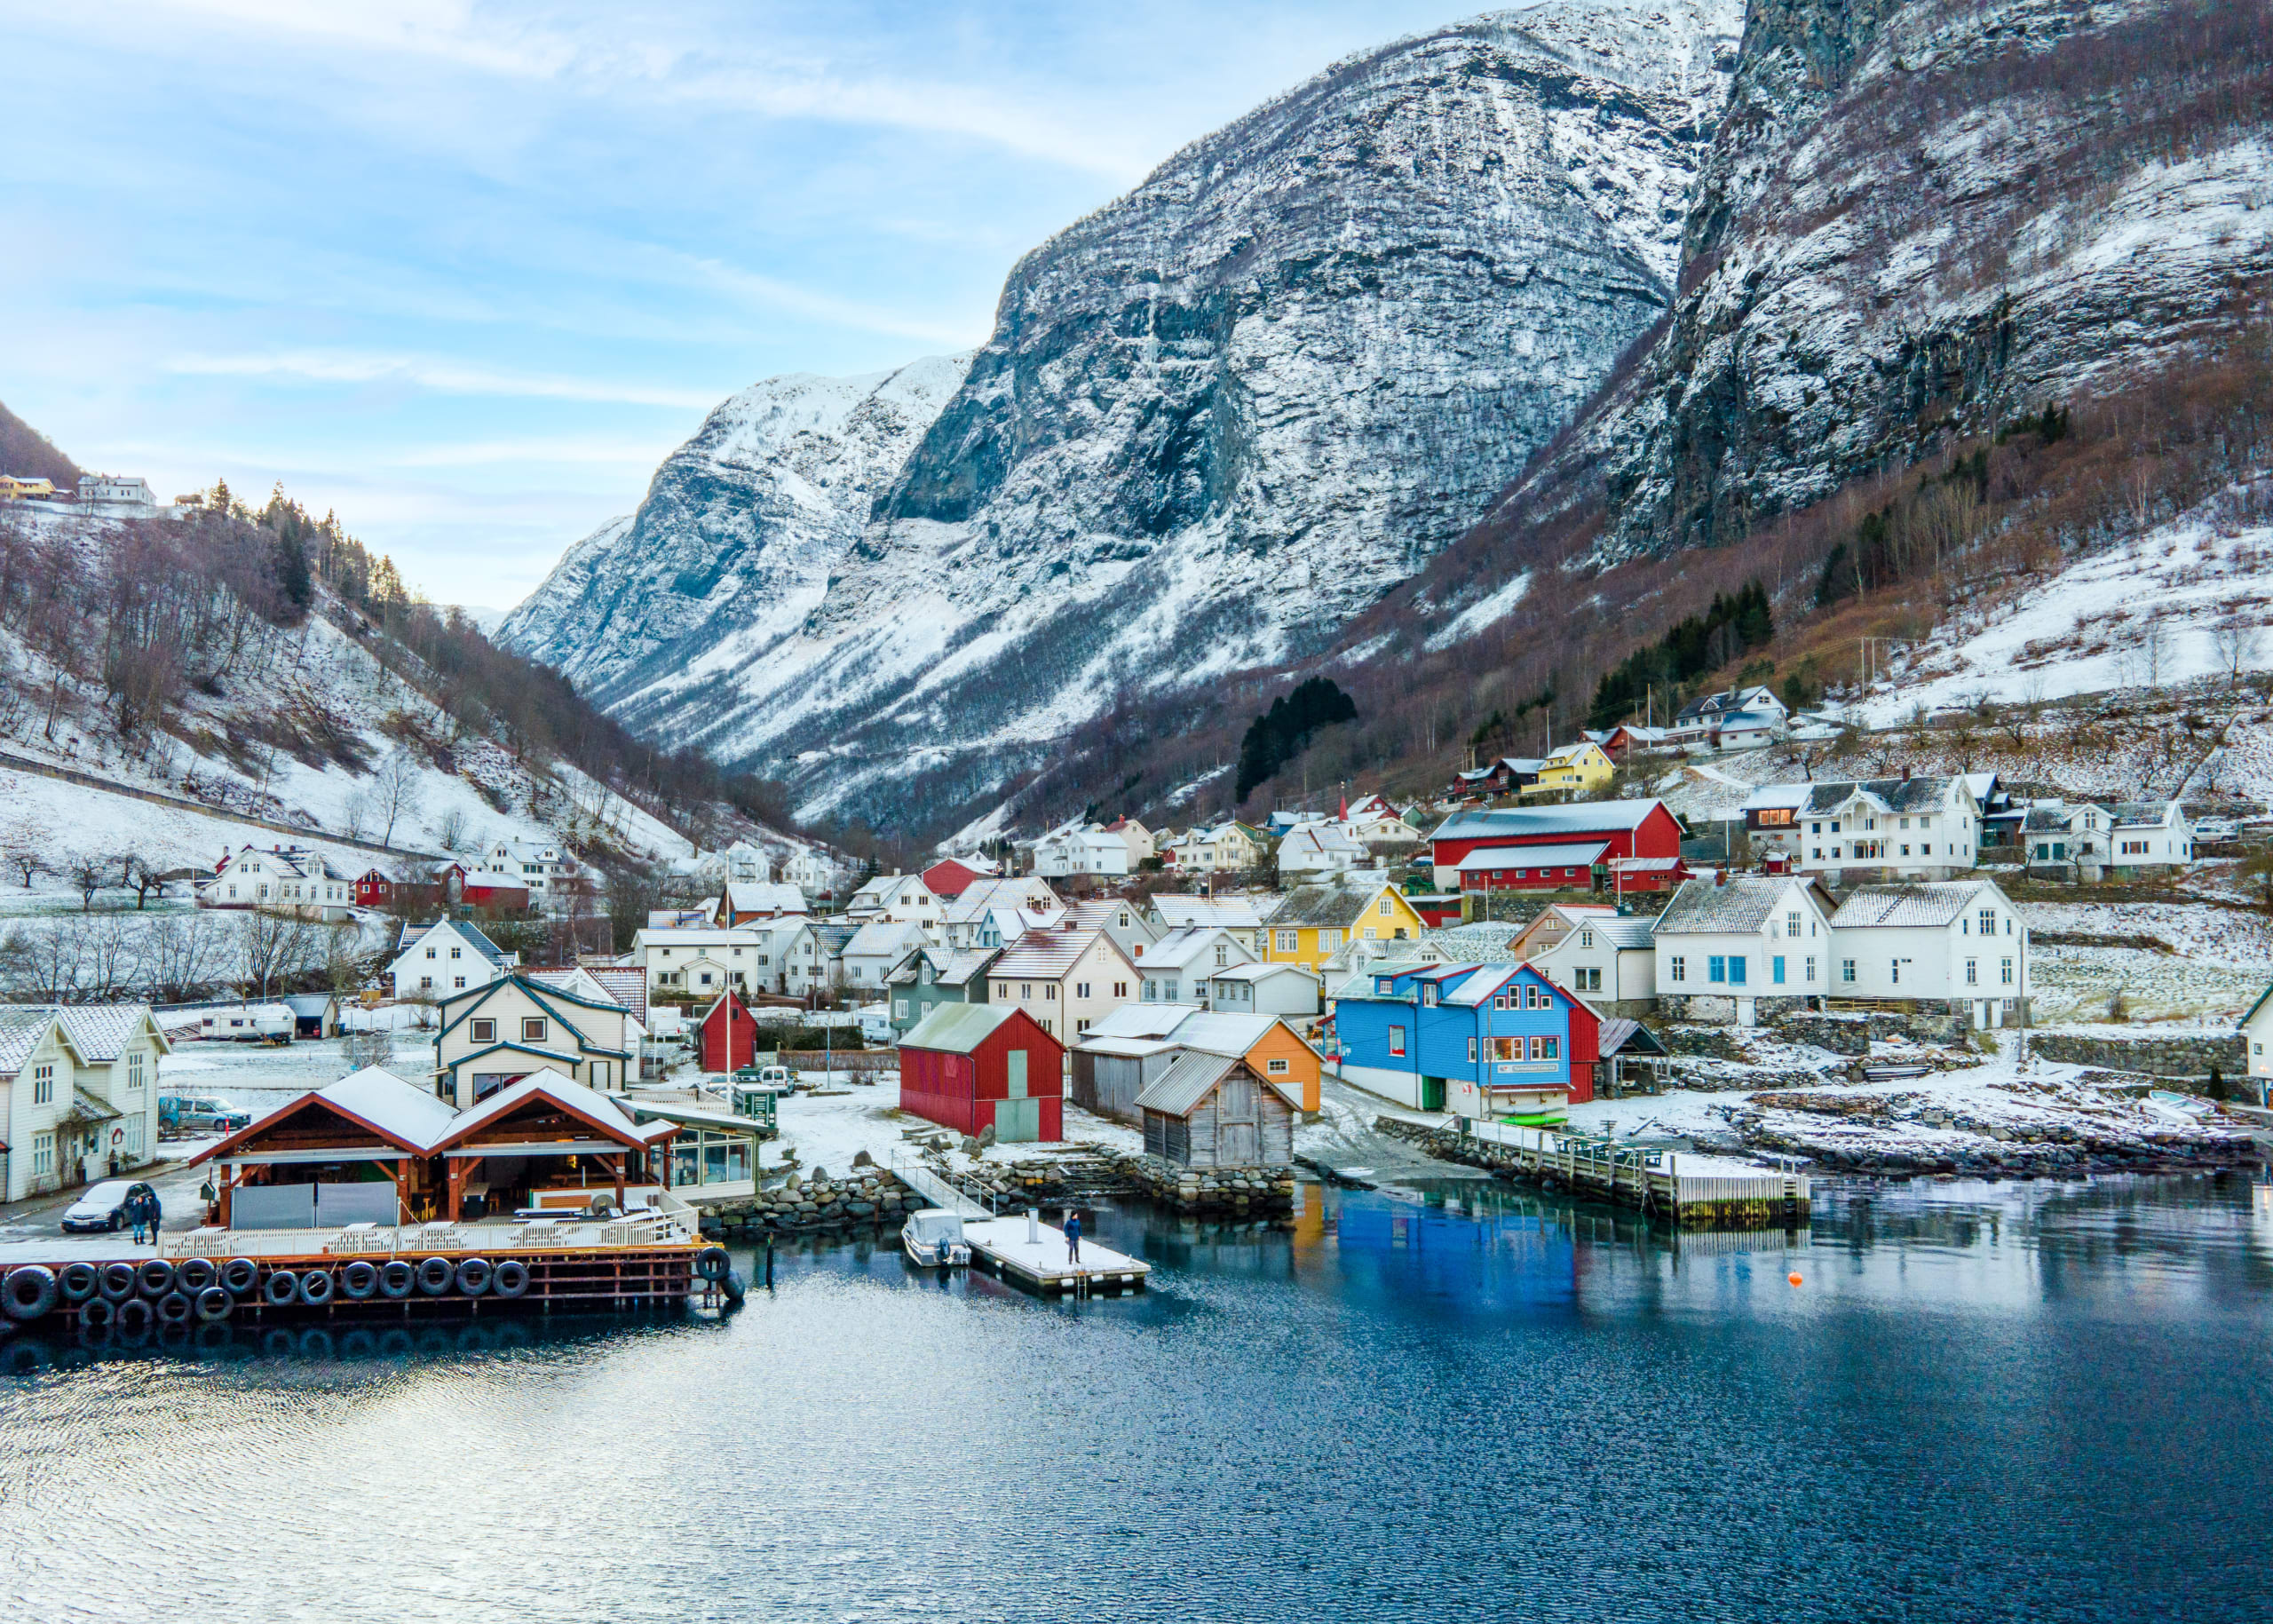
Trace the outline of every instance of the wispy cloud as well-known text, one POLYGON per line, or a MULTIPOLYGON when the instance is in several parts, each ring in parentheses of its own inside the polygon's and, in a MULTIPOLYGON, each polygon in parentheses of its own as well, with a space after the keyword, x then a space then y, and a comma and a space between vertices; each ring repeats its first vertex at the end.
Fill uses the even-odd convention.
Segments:
POLYGON ((905 315, 854 301, 813 292, 773 277, 740 268, 716 258, 691 256, 672 256, 709 285, 752 302, 851 329, 908 339, 958 350, 983 343, 991 329, 991 313, 978 314, 966 325, 955 325, 905 315))
POLYGON ((294 378, 320 383, 402 383, 445 394, 543 399, 706 410, 719 399, 717 389, 687 389, 495 369, 440 358, 303 350, 256 354, 177 356, 165 362, 165 370, 181 375, 294 378))
POLYGON ((671 441, 618 440, 578 437, 498 440, 407 448, 379 459, 380 465, 404 468, 441 468, 511 464, 606 464, 652 470, 671 448, 671 441))

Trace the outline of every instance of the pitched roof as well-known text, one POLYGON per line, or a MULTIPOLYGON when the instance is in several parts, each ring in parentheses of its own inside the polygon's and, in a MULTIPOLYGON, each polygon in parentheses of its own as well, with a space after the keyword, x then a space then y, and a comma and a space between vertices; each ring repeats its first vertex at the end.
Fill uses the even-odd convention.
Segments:
POLYGON ((1121 952, 1098 927, 1076 925, 1071 928, 1057 927, 1028 931, 1006 946, 989 973, 992 978, 1010 979, 1055 980, 1064 976, 1093 944, 1103 941, 1116 958, 1121 952))
POLYGON ((973 923, 995 907, 1028 907, 1046 895, 1054 905, 1057 897, 1048 885, 1033 875, 979 878, 973 881, 955 897, 944 903, 943 916, 950 923, 973 923), (1034 894, 1039 886, 1041 896, 1034 894))
POLYGON ((1953 923, 1989 883, 1981 880, 1861 887, 1849 893, 1830 921, 1834 929, 1887 927, 1937 927, 1953 923))
POLYGON ((1167 1034, 1180 1046, 1223 1055, 1245 1054, 1265 1038, 1273 1027, 1286 1024, 1277 1015, 1199 1011, 1188 1014, 1167 1034))
MULTIPOLYGON (((106 1064, 117 1058, 152 1015, 147 1003, 119 1003, 101 1005, 74 1005, 62 1007, 57 1013, 72 1044, 87 1064, 106 1064)), ((160 1031, 157 1040, 162 1052, 170 1050, 171 1045, 160 1031)))
POLYGON ((667 1122, 639 1125, 620 1102, 548 1067, 527 1074, 469 1110, 455 1115, 447 1130, 429 1147, 438 1150, 451 1143, 462 1143, 481 1128, 507 1116, 533 1099, 544 1098, 564 1107, 598 1130, 628 1145, 644 1146, 675 1134, 677 1124, 667 1122))
POLYGON ((1937 810, 1947 799, 1953 781, 1970 800, 1971 789, 1949 777, 1917 776, 1869 780, 1823 780, 1814 784, 1805 810, 1812 813, 1826 813, 1840 809, 1859 792, 1875 799, 1889 812, 1901 812, 1937 810))
POLYGON ((1216 980, 1258 981, 1273 975, 1292 973, 1315 982, 1320 978, 1302 965, 1289 963, 1245 963, 1212 970, 1208 973, 1208 978, 1216 980))
POLYGON ((459 1113, 432 1093, 379 1066, 368 1066, 320 1089, 297 1096, 189 1159, 189 1166, 227 1153, 263 1133, 271 1126, 317 1101, 365 1126, 400 1150, 418 1155, 431 1152, 458 1120, 459 1113))
POLYGON ((1242 1068, 1257 1083, 1271 1089, 1296 1111, 1301 1109, 1301 1098, 1291 1084, 1259 1075, 1245 1066, 1237 1056, 1187 1050, 1136 1095, 1136 1106, 1177 1116, 1189 1115, 1225 1077, 1242 1068))
POLYGON ((722 888, 721 899, 733 913, 805 914, 810 910, 802 891, 792 883, 770 882, 729 882, 722 888))
POLYGON ((1221 927, 1204 925, 1181 927, 1172 930, 1145 949, 1142 966, 1148 973, 1158 968, 1182 970, 1191 968, 1194 961, 1208 956, 1218 940, 1229 941, 1245 957, 1248 950, 1228 937, 1221 927))
POLYGON ((1085 1035, 1094 1038, 1152 1039, 1168 1037, 1185 1018, 1201 1012, 1198 1005, 1177 1003, 1132 1003, 1124 1005, 1093 1021, 1085 1035))
POLYGON ((1597 1050, 1599 1058, 1606 1059, 1621 1053, 1642 1055, 1664 1055, 1667 1051, 1661 1040, 1636 1021, 1624 1018, 1604 1018, 1598 1022, 1597 1050))
POLYGON ((844 955, 868 956, 881 955, 897 957, 913 946, 928 940, 922 925, 914 922, 875 920, 861 924, 842 950, 844 955))
POLYGON ((900 1048, 968 1054, 973 1051, 1018 1011, 1016 1005, 954 1002, 934 1005, 900 1041, 900 1048))
POLYGON ((1482 871, 1522 867, 1590 867, 1607 851, 1606 842, 1585 842, 1564 844, 1515 846, 1486 846, 1472 852, 1457 865, 1459 872, 1482 871))
POLYGON ((1663 805, 1662 801, 1653 800, 1622 800, 1527 808, 1477 809, 1454 812, 1431 834, 1430 839, 1537 839, 1633 830, 1663 805))
POLYGON ((1271 923, 1279 926, 1349 928, 1361 918, 1382 891, 1396 889, 1386 881, 1374 875, 1354 883, 1337 881, 1304 885, 1287 894, 1287 900, 1271 923))
POLYGON ((0 1009, 0 1075, 12 1075, 18 1073, 51 1025, 59 1020, 59 1013, 55 1009, 13 1006, 0 1009))
POLYGON ((1155 893, 1150 899, 1151 907, 1169 928, 1198 924, 1210 924, 1235 928, 1250 928, 1263 923, 1253 900, 1244 898, 1205 898, 1176 893, 1155 893))
POLYGON ((1738 876, 1720 884, 1709 879, 1693 879, 1683 883, 1655 924, 1654 935, 1757 931, 1767 921, 1770 914, 1801 882, 1786 877, 1738 876))

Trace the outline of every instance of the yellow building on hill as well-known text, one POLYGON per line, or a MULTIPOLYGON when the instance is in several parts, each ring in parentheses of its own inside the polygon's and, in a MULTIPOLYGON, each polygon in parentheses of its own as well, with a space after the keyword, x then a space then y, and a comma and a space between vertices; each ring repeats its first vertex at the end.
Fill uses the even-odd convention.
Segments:
POLYGON ((1521 788, 1525 796, 1560 792, 1575 797, 1607 786, 1614 775, 1614 764, 1598 744, 1588 741, 1556 748, 1540 761, 1536 780, 1521 788))
POLYGON ((1322 976, 1327 960, 1351 941, 1419 941, 1425 925, 1419 914, 1395 885, 1374 875, 1356 883, 1328 883, 1303 886, 1293 891, 1263 931, 1263 962, 1297 964, 1322 976))
POLYGON ((35 499, 51 498, 55 493, 51 480, 42 478, 37 479, 0 474, 0 500, 35 499))

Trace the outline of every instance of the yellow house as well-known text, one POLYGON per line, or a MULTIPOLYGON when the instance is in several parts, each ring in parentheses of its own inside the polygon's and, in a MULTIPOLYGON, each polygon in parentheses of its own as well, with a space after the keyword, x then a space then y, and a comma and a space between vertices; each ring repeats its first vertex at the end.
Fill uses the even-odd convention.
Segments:
POLYGON ((1425 925, 1416 909, 1393 884, 1372 875, 1356 883, 1326 883, 1303 886, 1293 891, 1265 929, 1263 963, 1295 963, 1321 975, 1326 963, 1349 941, 1419 941, 1425 925))
POLYGON ((1536 781, 1523 788, 1521 794, 1529 796, 1556 792, 1576 795, 1588 793, 1608 785, 1614 774, 1614 764, 1596 743, 1588 741, 1556 748, 1541 760, 1536 781))
POLYGON ((51 498, 55 493, 51 480, 43 478, 29 478, 0 474, 0 500, 35 498, 51 498))

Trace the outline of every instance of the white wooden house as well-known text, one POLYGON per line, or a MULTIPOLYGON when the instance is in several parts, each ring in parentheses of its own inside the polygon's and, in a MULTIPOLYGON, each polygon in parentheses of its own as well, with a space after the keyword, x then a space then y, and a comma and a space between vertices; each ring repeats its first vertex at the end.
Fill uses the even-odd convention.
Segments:
POLYGON ((2030 993, 2028 928, 2011 901, 1992 880, 1973 880, 1935 883, 1860 887, 1848 895, 1833 916, 1831 999, 1901 1004, 1922 1012, 1967 1015, 1976 1028, 2017 1023, 2030 993))
POLYGON ((839 871, 837 867, 819 849, 801 846, 792 851, 783 860, 780 877, 784 882, 795 885, 810 899, 833 891, 837 883, 839 871))
POLYGON ((197 882, 194 889, 196 906, 209 908, 259 910, 328 922, 351 917, 355 903, 356 875, 341 869, 311 849, 290 846, 260 847, 249 844, 220 858, 212 878, 197 882))
POLYGON ((581 872, 574 855, 556 843, 501 838, 480 853, 481 867, 503 876, 529 891, 532 897, 542 898, 581 872))
POLYGON ((2185 867, 2193 861, 2193 827, 2177 800, 2159 802, 2119 803, 2111 809, 2111 864, 2118 879, 2130 879, 2148 874, 2185 867))
POLYGON ((1277 852, 1277 867, 1281 876, 1312 876, 1340 874, 1367 864, 1370 856, 1364 845, 1340 825, 1328 820, 1298 823, 1281 838, 1277 852))
POLYGON ((1196 1002, 1207 1007, 1206 991, 1209 978, 1217 971, 1255 963, 1258 957, 1241 939, 1245 933, 1217 926, 1199 925, 1171 931, 1149 946, 1136 967, 1141 972, 1140 1002, 1196 1002))
POLYGON ((1606 918, 1585 917, 1556 940, 1529 955, 1539 970, 1556 985, 1582 996, 1604 1014, 1635 1018, 1655 1010, 1658 992, 1654 921, 1649 917, 1613 915, 1606 918))
POLYGON ((933 942, 935 938, 921 925, 910 921, 875 919, 864 923, 846 943, 839 955, 844 991, 861 1001, 886 998, 890 975, 910 954, 933 942))
POLYGON ((1211 970, 1207 978, 1204 1002, 1208 1009, 1223 1013, 1271 1015, 1303 1018, 1320 1014, 1320 976, 1297 964, 1250 963, 1211 970))
POLYGON ((515 971, 485 986, 447 995, 441 1002, 441 1024, 435 1041, 435 1093, 444 1102, 463 1111, 527 1075, 549 1066, 601 1093, 622 1092, 638 1071, 637 1036, 632 1013, 612 998, 592 998, 583 988, 553 984, 515 971))
POLYGON ((847 920, 863 922, 874 919, 913 922, 934 932, 943 930, 944 907, 917 874, 896 874, 874 877, 861 885, 848 900, 843 913, 847 920))
POLYGON ((407 924, 389 970, 396 997, 438 999, 445 994, 480 986, 515 968, 519 956, 503 951, 471 922, 444 919, 423 927, 407 924))
POLYGON ((1006 947, 988 970, 988 1002, 1021 1008, 1047 1032, 1065 1043, 1086 1033, 1094 1021, 1136 998, 1138 971, 1104 929, 1069 923, 1028 933, 1006 947))
POLYGON ((1677 1018, 1754 1024, 1764 1001, 1770 1010, 1800 1008, 1826 995, 1833 946, 1830 907, 1818 884, 1802 876, 1727 876, 1688 881, 1678 890, 1653 928, 1654 980, 1662 1010, 1677 1018))
POLYGON ((1810 785, 1766 787, 1744 804, 1746 828, 1758 855, 1778 854, 1799 875, 1822 875, 1832 886, 1912 879, 1939 882, 1967 874, 1976 865, 1980 805, 1964 777, 1902 777, 1873 780, 1821 780, 1810 785))

